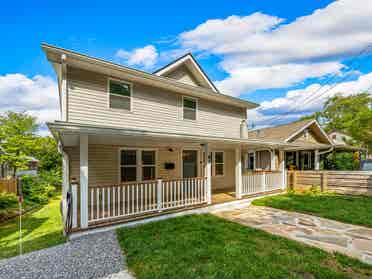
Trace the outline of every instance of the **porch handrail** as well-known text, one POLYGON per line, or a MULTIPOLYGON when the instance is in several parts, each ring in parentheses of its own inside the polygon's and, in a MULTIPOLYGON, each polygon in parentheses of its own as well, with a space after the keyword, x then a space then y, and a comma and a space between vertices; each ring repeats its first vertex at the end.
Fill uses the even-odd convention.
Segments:
POLYGON ((162 179, 134 182, 129 182, 114 184, 98 185, 90 186, 88 190, 88 223, 117 218, 123 218, 131 216, 183 207, 198 205, 207 202, 207 177, 195 177, 193 178, 162 179))

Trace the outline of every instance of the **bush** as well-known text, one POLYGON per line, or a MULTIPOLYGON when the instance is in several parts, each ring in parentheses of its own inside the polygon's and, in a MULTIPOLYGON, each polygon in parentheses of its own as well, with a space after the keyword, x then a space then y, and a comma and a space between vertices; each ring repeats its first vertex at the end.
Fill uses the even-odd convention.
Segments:
POLYGON ((0 222, 7 219, 11 215, 16 213, 18 209, 18 200, 16 195, 12 193, 4 193, 0 192, 0 222))
POLYGON ((46 204, 51 197, 55 195, 56 189, 54 186, 49 183, 49 181, 42 176, 35 177, 31 176, 24 176, 20 179, 22 179, 22 189, 25 200, 28 201, 40 204, 46 204))
POLYGON ((17 206, 18 204, 18 200, 16 195, 12 193, 6 193, 0 192, 0 210, 8 209, 9 208, 13 208, 17 206))

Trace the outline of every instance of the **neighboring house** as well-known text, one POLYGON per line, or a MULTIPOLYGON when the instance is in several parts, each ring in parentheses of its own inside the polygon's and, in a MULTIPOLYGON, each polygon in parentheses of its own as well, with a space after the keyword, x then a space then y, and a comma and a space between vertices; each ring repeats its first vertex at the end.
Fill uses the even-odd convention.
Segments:
POLYGON ((328 133, 328 137, 332 140, 333 144, 336 145, 344 146, 348 145, 349 142, 353 140, 352 137, 344 133, 339 131, 333 130, 332 132, 328 133))
MULTIPOLYGON (((57 74, 61 116, 61 120, 47 124, 58 143, 63 154, 63 198, 69 190, 73 198, 73 228, 80 229, 98 226, 102 224, 129 220, 147 214, 155 214, 181 208, 211 204, 218 193, 234 193, 237 199, 244 195, 283 189, 285 183, 284 150, 300 149, 308 144, 300 140, 286 142, 281 140, 266 138, 249 138, 247 131, 247 110, 257 108, 257 104, 220 93, 190 53, 182 57, 153 73, 148 73, 43 43, 42 48, 57 74), (270 159, 271 173, 248 173, 248 150, 272 150, 270 159)), ((323 143, 318 146, 328 148, 328 137, 319 133, 323 143)))
MULTIPOLYGON (((285 155, 285 164, 287 169, 310 170, 319 169, 320 165, 320 155, 332 151, 334 147, 331 140, 316 120, 302 120, 283 125, 255 130, 248 132, 248 138, 253 139, 260 139, 280 141, 284 143, 301 143, 302 147, 286 148, 285 155)), ((270 158, 272 151, 270 150, 260 150, 260 151, 249 152, 250 163, 249 167, 252 169, 270 169, 270 158)))
MULTIPOLYGON (((27 165, 25 169, 19 170, 16 171, 16 176, 28 175, 35 176, 38 174, 38 168, 39 160, 33 157, 29 156, 26 157, 27 161, 27 165)), ((4 164, 0 164, 0 178, 4 178, 13 177, 14 175, 14 169, 10 167, 7 163, 2 163, 4 164)))

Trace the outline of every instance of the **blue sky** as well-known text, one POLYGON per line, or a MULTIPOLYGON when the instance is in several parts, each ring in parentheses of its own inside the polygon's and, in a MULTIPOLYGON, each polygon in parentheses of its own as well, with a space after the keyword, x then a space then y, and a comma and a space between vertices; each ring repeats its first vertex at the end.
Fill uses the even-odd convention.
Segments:
POLYGON ((320 109, 327 98, 336 94, 356 94, 372 86, 372 65, 370 55, 372 47, 356 60, 355 55, 372 43, 372 3, 363 0, 317 1, 302 0, 292 1, 253 0, 249 1, 200 1, 188 1, 187 5, 179 6, 173 1, 62 1, 5 1, 0 12, 0 26, 2 33, 0 76, 0 112, 8 109, 28 111, 39 117, 40 121, 49 121, 57 117, 57 102, 55 76, 40 47, 41 41, 151 72, 185 52, 192 51, 202 66, 223 93, 257 102, 262 105, 260 109, 250 112, 250 124, 257 126, 273 125, 294 120, 304 115, 320 109), (338 83, 335 89, 330 88, 338 83))

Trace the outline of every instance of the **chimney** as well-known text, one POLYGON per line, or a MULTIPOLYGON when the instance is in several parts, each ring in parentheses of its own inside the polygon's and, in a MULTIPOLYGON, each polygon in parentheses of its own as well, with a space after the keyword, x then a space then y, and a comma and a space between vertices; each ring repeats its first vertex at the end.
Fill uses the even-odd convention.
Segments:
POLYGON ((248 137, 248 133, 247 124, 246 120, 242 120, 241 124, 240 125, 240 138, 247 139, 248 137))

